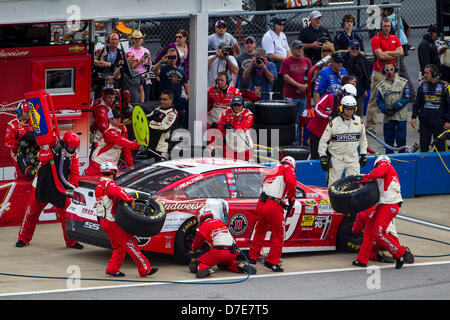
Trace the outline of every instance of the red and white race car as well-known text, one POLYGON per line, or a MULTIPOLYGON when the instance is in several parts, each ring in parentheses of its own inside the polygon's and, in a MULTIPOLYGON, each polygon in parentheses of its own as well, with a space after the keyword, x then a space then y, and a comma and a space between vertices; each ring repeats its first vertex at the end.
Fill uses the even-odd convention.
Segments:
MULTIPOLYGON (((212 158, 174 160, 148 165, 126 173, 116 180, 119 186, 130 192, 136 191, 149 194, 159 200, 166 210, 166 218, 160 233, 152 237, 137 237, 141 250, 174 255, 180 262, 185 261, 197 227, 196 214, 206 203, 215 209, 220 218, 226 221, 238 247, 244 250, 250 247, 257 218, 256 205, 261 192, 261 183, 271 168, 258 164, 212 158)), ((341 247, 348 250, 358 250, 357 242, 361 240, 351 234, 352 221, 350 217, 336 212, 331 207, 326 188, 307 186, 297 181, 297 190, 294 208, 286 219, 283 252, 299 252, 329 250, 334 250, 341 247)), ((94 190, 99 179, 80 180, 80 187, 75 190, 71 205, 67 208, 66 223, 67 235, 72 239, 102 247, 110 247, 108 238, 99 225, 96 215, 94 190)), ((269 231, 266 240, 270 238, 269 231)))

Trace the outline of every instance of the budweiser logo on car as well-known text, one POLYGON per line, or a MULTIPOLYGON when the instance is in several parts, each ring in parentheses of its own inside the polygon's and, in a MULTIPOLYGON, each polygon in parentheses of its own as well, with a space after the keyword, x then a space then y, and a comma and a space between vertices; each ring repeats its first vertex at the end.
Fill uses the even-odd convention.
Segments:
POLYGON ((178 211, 193 210, 197 210, 201 208, 205 205, 205 203, 191 202, 185 203, 187 202, 177 202, 173 203, 164 203, 164 207, 166 210, 167 211, 178 211))

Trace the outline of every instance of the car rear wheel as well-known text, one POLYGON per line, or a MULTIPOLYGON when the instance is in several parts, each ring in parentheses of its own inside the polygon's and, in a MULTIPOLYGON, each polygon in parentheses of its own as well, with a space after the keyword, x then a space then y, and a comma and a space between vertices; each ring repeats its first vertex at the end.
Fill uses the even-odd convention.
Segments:
POLYGON ((114 216, 118 225, 127 232, 136 236, 149 237, 156 235, 160 232, 165 221, 166 216, 166 212, 161 202, 145 193, 136 192, 131 195, 135 198, 135 209, 132 209, 130 204, 121 201, 118 205, 114 216))
POLYGON ((355 219, 355 215, 347 214, 340 223, 338 231, 337 236, 336 246, 337 250, 352 253, 357 253, 359 250, 362 243, 363 236, 362 234, 358 235, 354 235, 352 231, 353 224, 355 219))
POLYGON ((198 224, 196 218, 190 218, 185 221, 181 226, 177 232, 175 239, 174 251, 174 255, 177 262, 188 265, 190 258, 189 252, 191 249, 191 245, 195 237, 196 233, 196 229, 198 224))

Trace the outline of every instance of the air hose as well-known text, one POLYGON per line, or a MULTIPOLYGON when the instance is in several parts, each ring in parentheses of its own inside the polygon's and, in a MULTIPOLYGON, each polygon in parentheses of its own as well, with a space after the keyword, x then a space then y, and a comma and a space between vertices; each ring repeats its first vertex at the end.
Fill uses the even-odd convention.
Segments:
MULTIPOLYGON (((420 236, 404 233, 397 233, 400 235, 408 236, 430 241, 441 243, 446 245, 450 245, 450 243, 443 241, 435 239, 420 236)), ((450 254, 434 255, 415 255, 414 253, 414 257, 426 258, 430 258, 441 257, 450 256, 450 254)))

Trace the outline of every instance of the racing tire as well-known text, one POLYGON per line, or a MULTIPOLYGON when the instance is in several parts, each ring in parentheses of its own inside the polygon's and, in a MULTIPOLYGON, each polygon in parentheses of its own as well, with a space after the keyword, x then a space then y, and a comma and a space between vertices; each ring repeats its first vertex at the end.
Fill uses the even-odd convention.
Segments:
POLYGON ((25 134, 19 142, 19 147, 17 153, 17 165, 20 171, 27 177, 33 177, 36 175, 40 162, 38 158, 38 154, 40 147, 36 143, 35 137, 33 132, 28 132, 30 133, 25 134), (21 145, 22 140, 26 142, 26 146, 21 145))
POLYGON ((134 192, 136 193, 131 194, 135 199, 135 209, 132 209, 130 204, 122 201, 118 205, 114 216, 117 223, 123 230, 133 235, 143 237, 149 237, 157 235, 161 230, 164 224, 166 217, 166 211, 162 204, 159 200, 152 197, 144 193, 134 192))
POLYGON ((285 125, 295 124, 297 117, 297 108, 295 104, 281 100, 272 100, 268 101, 259 101, 254 103, 255 109, 255 117, 257 124, 274 125, 280 126, 285 125))
POLYGON ((353 234, 352 229, 356 215, 346 214, 342 220, 339 226, 336 241, 336 249, 340 251, 351 253, 357 253, 359 250, 362 243, 363 237, 362 233, 358 235, 353 234))
POLYGON ((378 202, 379 198, 379 191, 377 183, 374 181, 370 181, 361 186, 360 185, 363 175, 352 175, 340 179, 335 182, 328 188, 328 192, 331 204, 334 210, 339 213, 348 213, 355 214, 370 208, 378 202))
POLYGON ((191 249, 191 245, 194 239, 196 234, 196 230, 198 223, 196 217, 188 219, 181 225, 176 234, 174 246, 174 256, 176 261, 180 263, 185 265, 189 264, 191 257, 189 253, 191 249))
POLYGON ((280 147, 280 153, 279 151, 280 161, 283 157, 287 156, 291 156, 296 160, 306 160, 308 159, 310 155, 310 151, 309 147, 298 146, 292 145, 294 146, 286 146, 280 147))
MULTIPOLYGON (((261 144, 260 139, 261 141, 262 132, 259 131, 259 129, 267 129, 267 146, 274 146, 271 140, 271 134, 272 130, 279 130, 279 137, 278 146, 285 146, 292 145, 295 139, 295 128, 296 128, 295 124, 283 125, 273 125, 259 124, 255 124, 254 127, 256 131, 258 139, 258 143, 261 144)), ((276 141, 273 142, 276 143, 276 141)))

